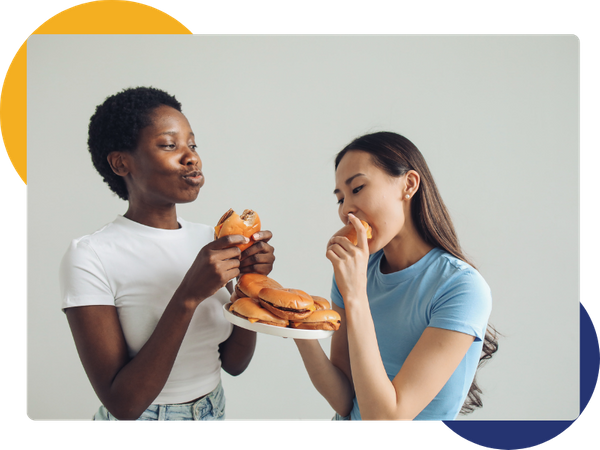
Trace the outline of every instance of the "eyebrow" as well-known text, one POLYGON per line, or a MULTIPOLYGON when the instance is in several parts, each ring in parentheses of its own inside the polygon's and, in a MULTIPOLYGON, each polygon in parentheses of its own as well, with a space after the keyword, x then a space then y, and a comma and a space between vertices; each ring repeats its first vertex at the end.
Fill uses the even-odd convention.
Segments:
MULTIPOLYGON (((165 131, 160 133, 156 136, 167 135, 176 135, 179 133, 176 131, 165 131)), ((193 132, 190 132, 190 136, 195 136, 193 132)))
MULTIPOLYGON (((346 185, 350 185, 351 181, 360 176, 364 176, 366 175, 362 173, 358 173, 348 178, 345 182, 346 185)), ((335 189, 332 194, 336 194, 340 192, 340 190, 339 189, 335 189)))

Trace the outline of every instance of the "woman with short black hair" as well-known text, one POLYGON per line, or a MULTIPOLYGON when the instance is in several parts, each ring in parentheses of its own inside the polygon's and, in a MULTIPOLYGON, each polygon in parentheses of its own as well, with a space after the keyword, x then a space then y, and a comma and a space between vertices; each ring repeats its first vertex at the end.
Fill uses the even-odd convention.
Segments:
POLYGON ((176 204, 195 201, 204 182, 201 160, 196 150, 195 135, 176 98, 159 89, 141 87, 124 90, 106 99, 96 110, 90 121, 88 143, 94 165, 112 191, 128 202, 127 212, 93 234, 73 240, 59 267, 64 308, 82 364, 102 404, 94 420, 216 420, 224 418, 225 399, 220 379, 221 368, 233 376, 242 373, 250 363, 256 343, 256 333, 233 326, 223 318, 222 306, 229 301, 232 281, 242 272, 270 273, 275 259, 269 231, 261 231, 252 236, 256 243, 242 252, 236 245, 249 242, 248 238, 238 235, 215 239, 213 226, 188 222, 177 215, 176 204))

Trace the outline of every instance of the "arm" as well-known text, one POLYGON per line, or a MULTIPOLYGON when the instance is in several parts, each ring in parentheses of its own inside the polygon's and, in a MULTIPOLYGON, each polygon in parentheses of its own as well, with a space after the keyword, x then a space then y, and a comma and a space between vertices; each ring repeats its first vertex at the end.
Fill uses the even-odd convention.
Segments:
MULTIPOLYGON (((236 376, 244 372, 248 366, 253 356, 256 343, 256 332, 247 330, 234 326, 231 336, 219 346, 222 368, 231 375, 236 376)), ((256 242, 242 253, 240 257, 240 272, 244 273, 248 272, 259 273, 267 275, 272 271, 273 265, 275 259, 274 252, 274 248, 267 243, 272 237, 271 231, 261 231, 254 234, 253 238, 256 242)), ((231 282, 227 287, 232 294, 233 292, 233 287, 231 282)))
POLYGON ((330 360, 317 340, 310 340, 296 339, 295 341, 311 381, 317 390, 328 402, 337 413, 343 416, 349 415, 351 410, 354 396, 348 351, 348 342, 346 332, 346 323, 344 310, 334 304, 333 309, 341 315, 341 327, 334 334, 331 341, 330 360))
POLYGON ((128 357, 127 348, 115 306, 88 306, 68 308, 66 314, 82 364, 94 389, 104 406, 118 419, 137 419, 152 402, 164 387, 196 307, 205 299, 211 296, 239 273, 240 249, 231 246, 244 240, 242 236, 228 236, 208 244, 201 250, 165 309, 151 336, 133 359, 128 357))
POLYGON ((347 307, 348 323, 348 335, 350 358, 357 399, 362 419, 401 420, 412 420, 432 401, 448 380, 465 355, 473 341, 474 337, 463 333, 430 327, 425 330, 393 381, 389 380, 382 362, 367 302, 347 307), (366 308, 361 306, 366 303, 366 308))

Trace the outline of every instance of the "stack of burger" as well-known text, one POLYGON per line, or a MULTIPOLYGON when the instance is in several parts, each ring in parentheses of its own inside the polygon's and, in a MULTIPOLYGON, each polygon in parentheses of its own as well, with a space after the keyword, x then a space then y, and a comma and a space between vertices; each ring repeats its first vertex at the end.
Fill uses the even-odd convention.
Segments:
MULTIPOLYGON (((230 312, 253 323, 257 322, 275 326, 314 330, 338 330, 340 326, 340 317, 338 313, 332 310, 328 301, 322 297, 312 296, 301 290, 285 288, 274 280, 264 275, 253 273, 246 273, 239 277, 237 284, 231 298, 230 312)), ((230 208, 221 218, 215 228, 215 239, 226 235, 241 234, 251 239, 252 235, 260 230, 261 225, 259 215, 251 210, 245 210, 240 216, 230 208)), ((250 243, 239 249, 244 250, 253 243, 250 243)))
POLYGON ((260 323, 282 327, 313 330, 338 330, 340 326, 340 317, 338 313, 330 308, 329 302, 322 297, 312 296, 301 290, 285 288, 274 280, 264 275, 251 273, 241 275, 231 297, 230 312, 253 323, 260 323))

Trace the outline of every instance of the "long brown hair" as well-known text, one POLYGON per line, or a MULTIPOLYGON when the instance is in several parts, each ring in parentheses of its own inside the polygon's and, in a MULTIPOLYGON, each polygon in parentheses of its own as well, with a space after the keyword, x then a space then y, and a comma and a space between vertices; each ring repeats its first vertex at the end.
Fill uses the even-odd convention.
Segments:
MULTIPOLYGON (((411 202, 411 213, 417 229, 424 241, 432 246, 441 248, 455 257, 476 268, 463 253, 449 213, 442 199, 426 162, 420 151, 410 140, 399 134, 390 132, 379 132, 365 135, 354 140, 336 155, 335 169, 348 151, 359 150, 370 154, 374 164, 390 176, 397 177, 403 176, 410 170, 416 171, 420 176, 420 185, 411 202)), ((478 370, 498 349, 498 332, 492 325, 488 324, 478 365, 478 370)), ((467 414, 482 406, 481 392, 475 376, 461 410, 460 414, 467 414)))

